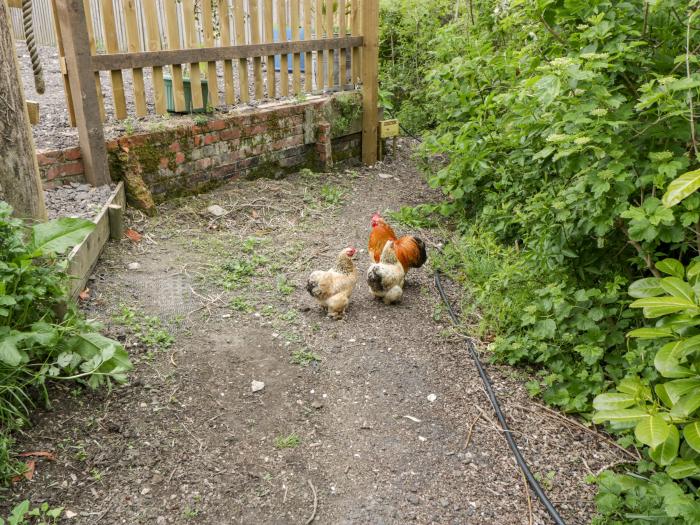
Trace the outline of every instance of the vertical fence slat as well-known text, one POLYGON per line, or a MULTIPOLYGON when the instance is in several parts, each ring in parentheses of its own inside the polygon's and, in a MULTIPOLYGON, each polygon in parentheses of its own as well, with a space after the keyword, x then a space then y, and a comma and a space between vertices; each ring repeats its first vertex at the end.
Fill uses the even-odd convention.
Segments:
POLYGON ((65 65, 65 54, 58 17, 56 2, 56 0, 50 0, 53 16, 59 62, 61 71, 67 108, 68 110, 70 126, 74 127, 76 126, 75 115, 70 84, 65 65))
MULTIPOLYGON (((124 0, 123 5, 127 31, 127 47, 129 52, 136 52, 141 51, 141 46, 137 18, 135 0, 124 0)), ((142 68, 133 69, 133 83, 135 106, 137 116, 143 116, 147 114, 143 70, 142 68)))
MULTIPOLYGON (((236 40, 236 44, 239 45, 245 44, 246 40, 245 23, 245 16, 243 0, 234 0, 235 32, 236 40)), ((239 60, 238 71, 239 75, 240 97, 241 102, 249 102, 248 69, 248 60, 243 58, 239 60)))
MULTIPOLYGON (((299 12, 300 4, 299 0, 290 0, 291 18, 290 22, 292 30, 292 40, 296 41, 299 40, 299 25, 300 27, 299 12)), ((300 53, 293 53, 293 91, 295 95, 301 94, 300 62, 300 53)))
MULTIPOLYGON (((219 17, 220 25, 220 45, 225 46, 231 45, 230 21, 228 0, 218 0, 219 17)), ((224 97, 225 103, 230 105, 235 104, 235 98, 232 60, 225 60, 223 64, 224 97)))
MULTIPOLYGON (((325 0, 326 18, 326 25, 325 29, 326 33, 326 38, 333 38, 334 20, 333 0, 325 0)), ((327 86, 329 90, 332 90, 335 84, 334 75, 334 70, 335 50, 332 49, 327 51, 327 86)))
MULTIPOLYGON (((323 20, 322 16, 323 8, 323 0, 315 0, 315 28, 314 39, 321 39, 323 36, 323 20)), ((320 51, 315 51, 316 61, 316 67, 315 71, 316 89, 322 92, 324 83, 323 64, 324 52, 320 51)))
MULTIPOLYGON (((312 39, 311 0, 303 0, 303 20, 304 40, 312 39)), ((312 53, 310 52, 305 53, 304 68, 304 89, 307 93, 313 91, 312 60, 312 53)))
MULTIPOLYGON (((201 16, 203 28, 204 43, 205 47, 214 47, 213 13, 211 0, 204 0, 200 3, 202 7, 201 16)), ((208 105, 214 107, 219 106, 219 98, 216 62, 211 61, 207 63, 207 71, 208 93, 209 100, 208 105)))
MULTIPOLYGON (((286 0, 277 0, 278 30, 278 40, 282 42, 287 40, 287 28, 286 5, 286 0)), ((280 95, 284 97, 288 96, 289 92, 288 63, 288 55, 280 55, 280 95)))
MULTIPOLYGON (((197 49, 199 45, 198 34, 195 19, 194 0, 183 0, 183 15, 185 35, 185 48, 197 49)), ((190 85, 192 110, 200 109, 204 107, 203 95, 201 81, 201 74, 199 62, 194 62, 189 65, 189 77, 190 85)))
MULTIPOLYGON (((180 48, 180 36, 176 6, 175 0, 164 0, 165 13, 167 24, 167 35, 168 49, 175 50, 180 48)), ((182 66, 178 64, 171 66, 171 78, 173 101, 175 111, 181 112, 185 110, 185 103, 183 79, 182 66)))
MULTIPOLYGON (((159 51, 161 48, 161 34, 158 23, 159 18, 157 12, 156 0, 143 0, 144 13, 147 37, 146 43, 148 51, 159 51)), ((164 90, 163 67, 154 67, 152 72, 155 106, 155 112, 162 115, 167 114, 167 108, 164 90)))
MULTIPOLYGON (((115 53, 119 52, 119 47, 117 34, 114 30, 115 24, 115 19, 114 8, 112 0, 102 0, 102 18, 105 37, 105 47, 108 53, 115 53)), ((126 101, 125 97, 123 79, 121 70, 114 70, 110 72, 115 111, 115 115, 117 119, 121 120, 127 117, 126 101)))
POLYGON ((378 18, 379 11, 378 0, 363 0, 362 21, 363 46, 362 67, 363 130, 362 139, 362 159, 364 164, 372 166, 377 160, 378 94, 378 18))
MULTIPOLYGON (((351 76, 352 74, 351 83, 357 85, 361 75, 361 57, 360 59, 361 51, 361 47, 355 47, 352 49, 351 64, 351 76)), ((361 35, 360 0, 351 0, 351 31, 353 36, 361 35)))
MULTIPOLYGON (((273 0, 264 0, 263 8, 264 18, 264 43, 274 43, 273 0)), ((275 86, 276 80, 274 62, 274 55, 270 55, 266 57, 267 85, 267 93, 269 98, 275 98, 276 90, 275 86)))
MULTIPOLYGON (((249 0, 250 23, 251 41, 252 44, 260 44, 260 21, 258 0, 249 0)), ((253 60, 255 96, 258 100, 264 98, 264 90, 262 73, 261 58, 259 57, 254 57, 253 60)))
MULTIPOLYGON (((85 0, 83 1, 85 16, 85 20, 91 53, 93 56, 96 52, 96 47, 93 29, 94 27, 92 21, 93 20, 91 12, 90 0, 85 0)), ((100 76, 99 72, 94 72, 96 93, 99 111, 101 120, 104 121, 106 117, 103 97, 100 76)))
MULTIPOLYGON (((345 0, 338 0, 338 22, 339 32, 338 36, 342 38, 347 36, 346 12, 346 4, 345 0)), ((347 70, 346 67, 346 48, 342 48, 338 50, 339 56, 339 89, 343 90, 346 83, 347 70)))

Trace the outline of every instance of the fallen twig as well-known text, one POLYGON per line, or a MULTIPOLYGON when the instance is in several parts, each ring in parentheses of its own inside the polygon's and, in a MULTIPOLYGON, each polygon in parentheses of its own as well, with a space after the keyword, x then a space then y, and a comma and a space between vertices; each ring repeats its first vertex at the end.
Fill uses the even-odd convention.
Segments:
POLYGON ((316 490, 314 486, 310 480, 306 480, 311 489, 313 493, 313 508, 311 516, 305 521, 305 525, 307 525, 311 524, 314 520, 316 516, 317 508, 317 494, 316 490))
POLYGON ((527 480, 523 471, 521 469, 521 475, 523 480, 524 486, 528 507, 529 521, 528 520, 529 525, 533 525, 533 513, 531 497, 529 487, 527 480))
POLYGON ((473 420, 469 428, 469 429, 465 443, 463 449, 467 449, 469 445, 472 435, 472 433, 476 423, 481 416, 481 414, 478 414, 473 420))

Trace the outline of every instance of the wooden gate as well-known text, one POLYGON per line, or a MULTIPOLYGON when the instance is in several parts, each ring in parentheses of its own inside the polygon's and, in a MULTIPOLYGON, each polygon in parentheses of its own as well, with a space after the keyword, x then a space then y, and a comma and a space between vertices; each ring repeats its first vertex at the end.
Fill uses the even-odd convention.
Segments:
POLYGON ((373 163, 376 159, 377 105, 377 54, 378 0, 54 0, 57 6, 59 51, 63 56, 69 86, 67 95, 71 97, 88 179, 95 185, 109 182, 101 123, 106 116, 100 71, 109 72, 113 101, 113 116, 118 119, 157 113, 215 108, 225 104, 347 89, 362 84, 364 98, 363 161, 373 163), (98 6, 99 16, 93 10, 98 6))

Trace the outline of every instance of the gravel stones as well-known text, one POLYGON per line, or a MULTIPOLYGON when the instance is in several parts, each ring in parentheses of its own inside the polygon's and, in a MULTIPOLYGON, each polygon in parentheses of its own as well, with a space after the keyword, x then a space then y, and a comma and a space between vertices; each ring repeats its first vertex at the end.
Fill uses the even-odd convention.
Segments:
POLYGON ((115 185, 107 185, 99 187, 94 187, 88 184, 72 182, 63 186, 44 190, 45 202, 49 219, 64 217, 73 217, 89 219, 93 219, 109 198, 115 185))

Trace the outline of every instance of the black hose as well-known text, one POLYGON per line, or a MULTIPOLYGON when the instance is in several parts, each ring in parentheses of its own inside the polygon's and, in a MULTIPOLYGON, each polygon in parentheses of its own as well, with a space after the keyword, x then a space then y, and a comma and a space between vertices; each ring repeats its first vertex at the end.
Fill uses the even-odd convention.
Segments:
MULTIPOLYGON (((469 351, 485 388, 486 392, 500 424, 507 442, 515 457, 517 463, 537 497, 542 503, 549 514, 557 525, 565 525, 564 521, 555 508, 530 470, 527 464, 521 454, 512 436, 495 394, 492 387, 491 381, 481 362, 471 339, 466 339, 469 351)), ((455 326, 459 326, 459 321, 443 289, 439 271, 436 271, 434 280, 437 289, 446 307, 452 322, 455 326)))

